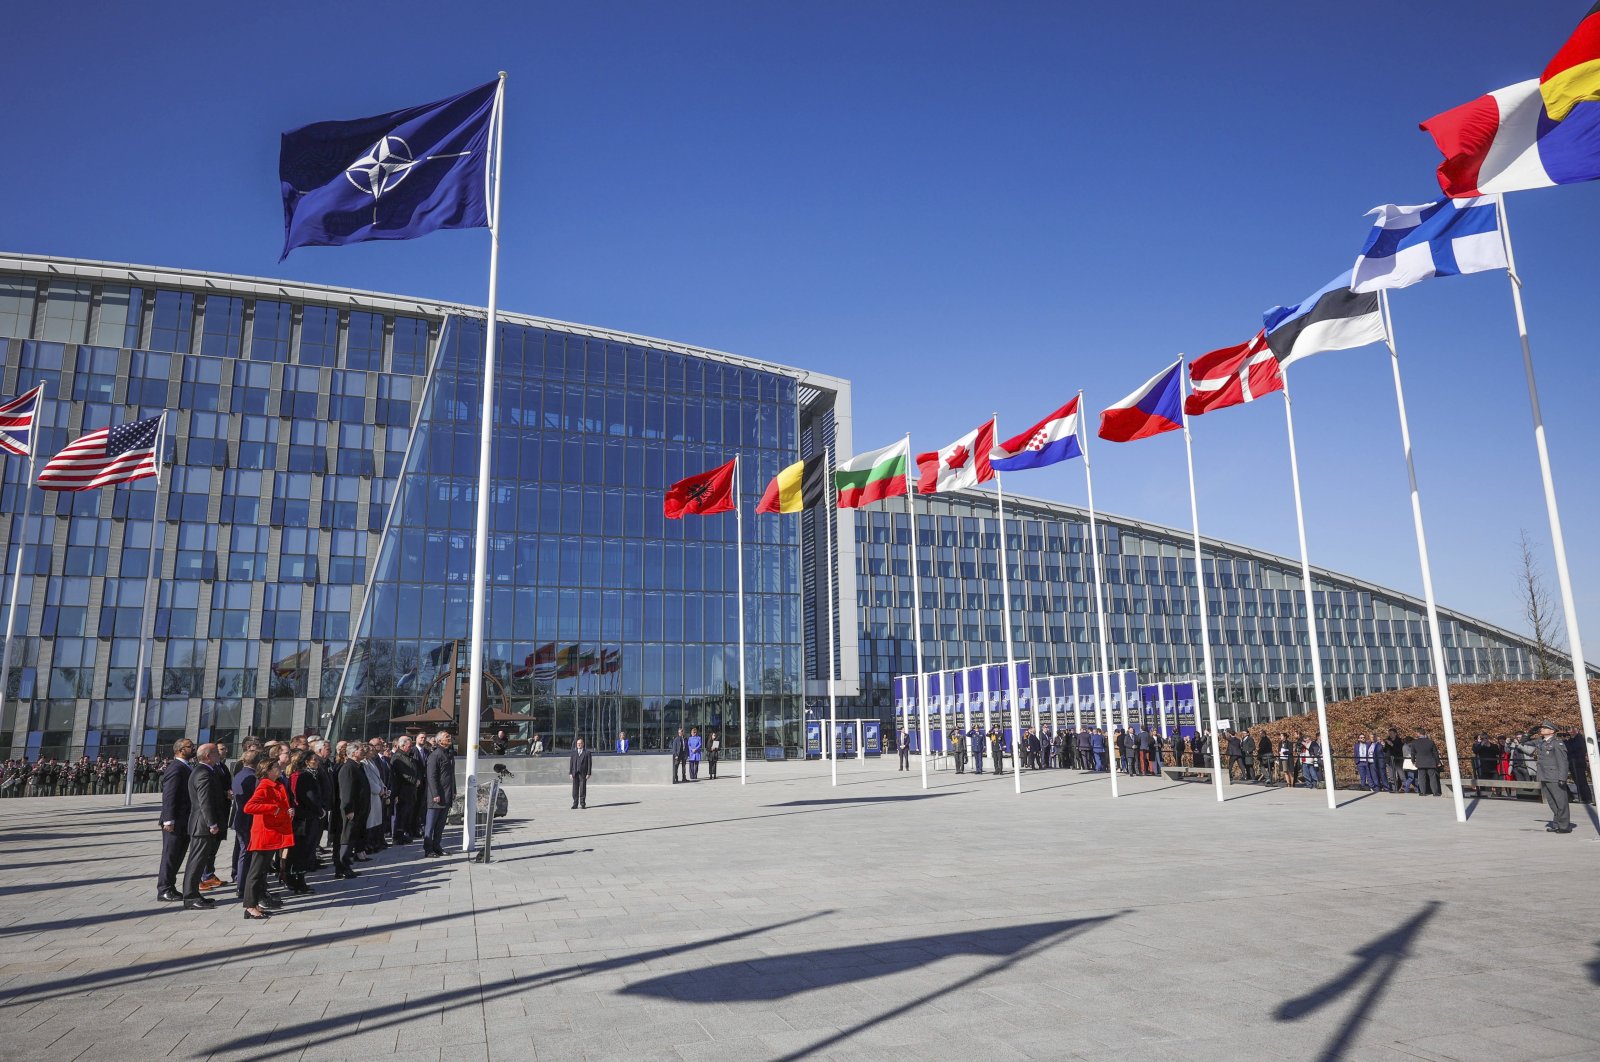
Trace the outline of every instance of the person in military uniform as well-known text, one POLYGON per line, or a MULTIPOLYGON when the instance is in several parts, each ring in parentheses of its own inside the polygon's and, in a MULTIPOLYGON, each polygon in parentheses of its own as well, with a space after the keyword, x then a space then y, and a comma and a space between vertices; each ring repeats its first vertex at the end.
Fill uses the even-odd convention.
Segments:
POLYGON ((1566 746, 1556 735, 1556 728, 1548 721, 1539 724, 1539 733, 1533 744, 1536 763, 1536 775, 1543 797, 1554 815, 1546 831, 1565 834, 1572 832, 1567 781, 1569 770, 1569 760, 1566 746))

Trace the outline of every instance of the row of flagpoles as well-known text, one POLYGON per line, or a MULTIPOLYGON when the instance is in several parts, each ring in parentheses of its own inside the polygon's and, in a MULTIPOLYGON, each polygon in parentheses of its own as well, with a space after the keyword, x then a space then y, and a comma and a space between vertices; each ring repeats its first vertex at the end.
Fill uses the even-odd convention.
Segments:
MULTIPOLYGON (((1264 328, 1249 342, 1207 353, 1186 367, 1181 358, 1100 414, 1100 438, 1124 443, 1182 430, 1188 478, 1203 670, 1214 763, 1219 739, 1209 618, 1189 417, 1255 400, 1272 391, 1282 391, 1300 552, 1301 579, 1325 776, 1332 777, 1332 755, 1287 368, 1312 354, 1384 342, 1390 357, 1447 756, 1453 781, 1460 777, 1447 674, 1388 292, 1433 277, 1505 268, 1509 275, 1533 412, 1541 469, 1571 639, 1572 662, 1593 774, 1600 776, 1593 735, 1594 723, 1553 484, 1510 236, 1498 196, 1412 207, 1383 207, 1354 268, 1294 307, 1269 310, 1264 328)), ((913 622, 920 703, 927 699, 921 628, 920 567, 914 497, 995 483, 1006 658, 1010 672, 1012 731, 1019 734, 1016 715, 1016 661, 1012 633, 1003 490, 998 473, 1037 468, 1080 457, 1084 463, 1097 620, 1099 681, 1107 682, 1110 667, 1091 467, 1080 415, 1082 393, 1016 437, 997 443, 997 415, 938 451, 916 454, 917 490, 910 490, 911 438, 857 455, 827 477, 835 507, 849 509, 904 495, 911 526, 913 622)), ((664 502, 668 518, 736 510, 738 459, 670 487, 664 502)), ((814 489, 806 496, 807 460, 781 471, 768 487, 757 512, 794 512, 820 501, 814 489)), ((1457 821, 1467 821, 1461 785, 1451 785, 1457 821)), ((1225 799, 1221 771, 1213 773, 1218 800, 1225 799)), ((922 747, 928 749, 927 713, 921 713, 922 747)), ((834 721, 833 674, 830 669, 830 727, 834 721)), ((830 614, 834 557, 830 534, 830 614)), ((1328 807, 1337 806, 1329 788, 1328 807)))

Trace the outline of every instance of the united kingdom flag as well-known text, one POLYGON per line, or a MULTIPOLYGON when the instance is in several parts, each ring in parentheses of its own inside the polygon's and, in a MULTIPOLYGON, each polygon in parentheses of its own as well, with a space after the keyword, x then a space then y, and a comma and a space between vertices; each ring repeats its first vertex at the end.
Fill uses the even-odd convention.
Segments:
POLYGON ((44 385, 40 384, 21 396, 0 405, 0 450, 20 456, 28 457, 32 455, 35 421, 41 400, 44 385))

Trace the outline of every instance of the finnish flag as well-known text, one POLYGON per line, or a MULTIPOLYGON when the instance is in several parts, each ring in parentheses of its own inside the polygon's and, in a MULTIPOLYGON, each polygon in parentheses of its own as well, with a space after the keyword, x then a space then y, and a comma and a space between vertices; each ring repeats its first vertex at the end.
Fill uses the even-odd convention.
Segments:
POLYGON ((1499 225, 1498 195, 1453 199, 1415 206, 1381 205, 1367 214, 1378 218, 1354 267, 1351 290, 1358 293, 1405 287, 1436 276, 1451 276, 1508 267, 1499 225))

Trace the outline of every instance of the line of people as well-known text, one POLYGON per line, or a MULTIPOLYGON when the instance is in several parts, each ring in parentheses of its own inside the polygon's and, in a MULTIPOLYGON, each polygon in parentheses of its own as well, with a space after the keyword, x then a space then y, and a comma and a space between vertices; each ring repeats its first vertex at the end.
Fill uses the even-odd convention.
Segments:
MULTIPOLYGON (((709 740, 703 739, 697 726, 686 737, 683 729, 679 728, 669 745, 672 764, 672 783, 698 781, 702 762, 707 766, 707 779, 716 779, 722 748, 719 735, 714 731, 710 732, 709 740)), ((625 736, 618 741, 625 741, 625 736)))
POLYGON ((217 904, 210 894, 227 883, 217 874, 217 858, 230 830, 233 835, 232 857, 227 865, 247 919, 260 919, 285 905, 279 891, 297 895, 315 892, 306 875, 325 866, 324 853, 331 859, 335 880, 360 876, 353 867, 392 845, 421 840, 424 856, 443 857, 442 834, 456 794, 452 734, 443 731, 429 739, 398 738, 393 747, 382 738, 332 743, 314 734, 284 742, 245 738, 240 758, 229 761, 227 744, 179 739, 161 777, 160 825, 163 840, 157 880, 157 900, 182 903, 185 909, 210 909, 217 904))

